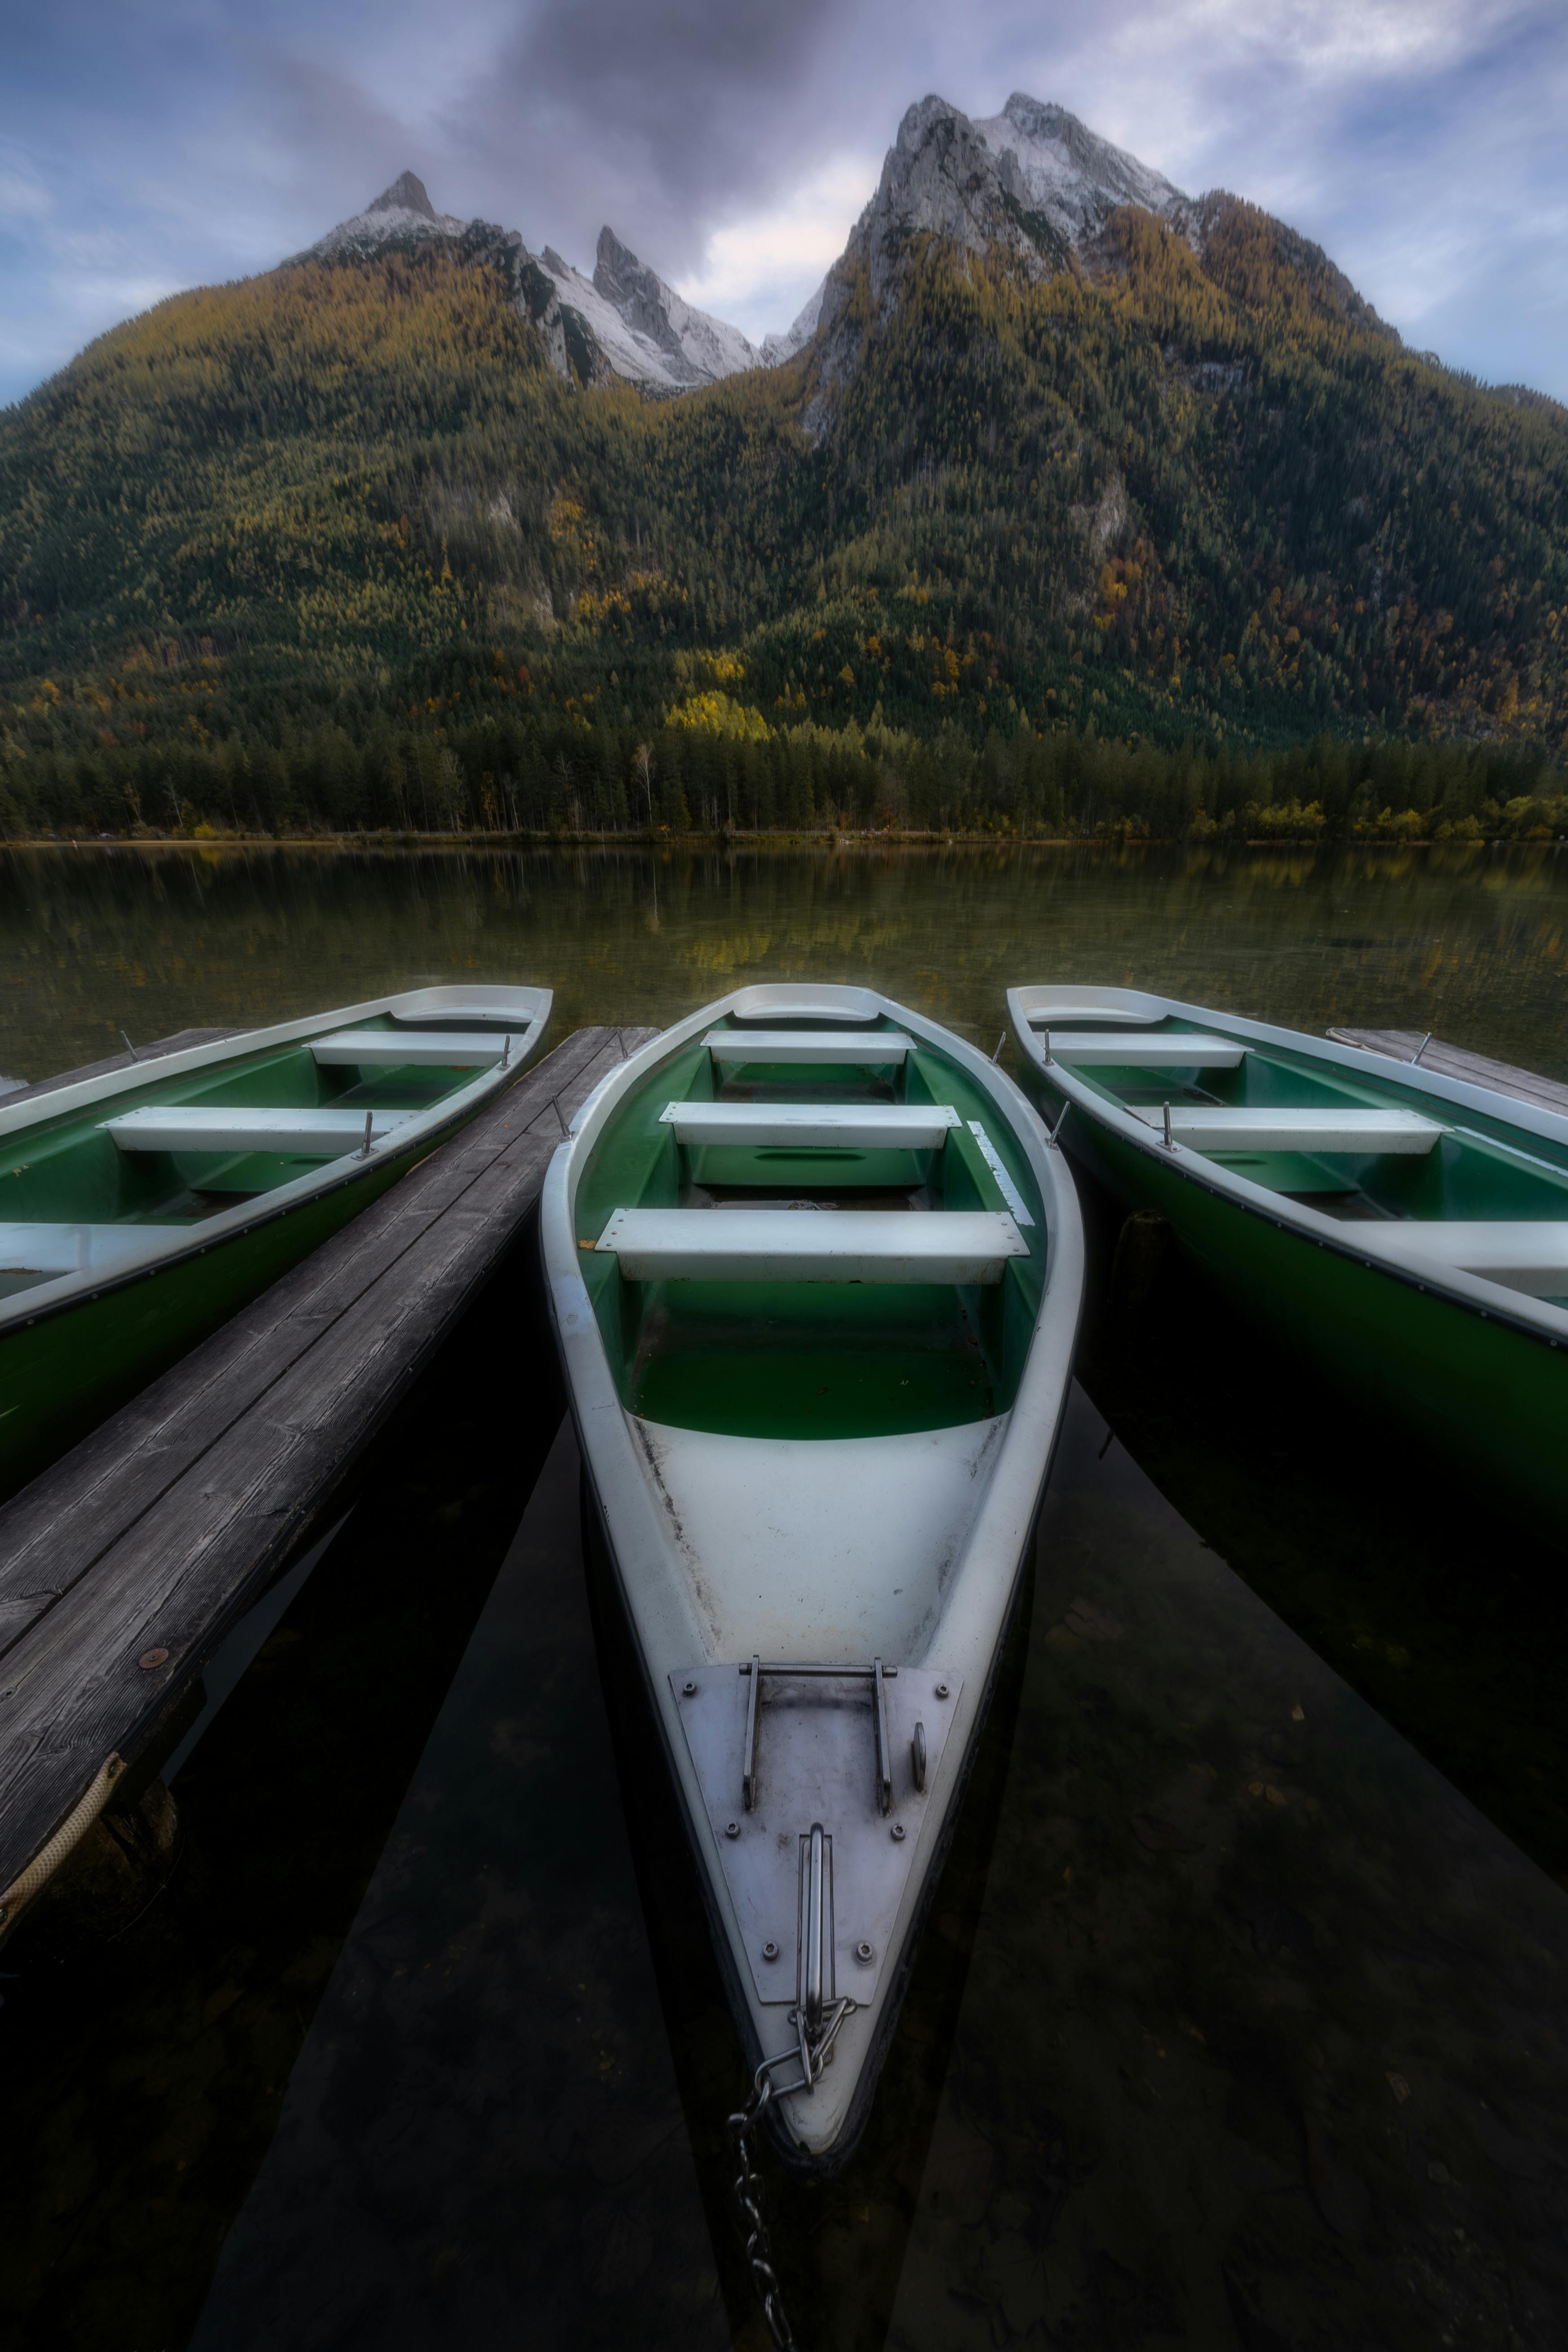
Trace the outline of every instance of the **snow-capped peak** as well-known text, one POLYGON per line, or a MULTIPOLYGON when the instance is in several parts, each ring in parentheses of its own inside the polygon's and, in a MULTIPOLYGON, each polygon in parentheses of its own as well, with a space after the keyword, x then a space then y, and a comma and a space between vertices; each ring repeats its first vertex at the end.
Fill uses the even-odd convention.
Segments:
POLYGON ((461 218, 436 214, 423 183, 415 173, 406 170, 361 213, 337 225, 308 250, 313 257, 347 253, 368 254, 391 242, 435 236, 454 238, 461 236, 467 225, 461 218))
POLYGON ((741 331, 692 307, 605 227, 599 236, 594 277, 591 281, 547 246, 540 257, 541 266, 554 284, 562 307, 574 310, 596 340, 615 373, 655 388, 672 391, 690 388, 760 364, 759 355, 741 331))
POLYGON ((998 163, 1011 151, 1030 205, 1074 247, 1119 205, 1131 204, 1159 214, 1170 214, 1191 201, 1163 176, 1097 135, 1066 110, 1015 91, 998 117, 975 121, 973 127, 998 163))
POLYGON ((648 337, 665 352, 677 380, 693 383, 714 380, 759 364, 759 354, 742 331, 691 306, 625 247, 607 226, 600 230, 593 284, 632 329, 648 337))

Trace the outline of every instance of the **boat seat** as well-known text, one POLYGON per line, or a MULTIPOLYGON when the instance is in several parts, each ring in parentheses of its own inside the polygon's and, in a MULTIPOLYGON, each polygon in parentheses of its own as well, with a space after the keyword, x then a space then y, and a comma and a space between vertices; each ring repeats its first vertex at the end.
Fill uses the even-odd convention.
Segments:
POLYGON ((1425 1263, 1469 1273, 1537 1297, 1568 1296, 1568 1218, 1544 1221, 1405 1221, 1357 1223, 1353 1230, 1356 1249, 1397 1265, 1425 1263))
POLYGON ((166 1223, 134 1224, 18 1221, 0 1223, 0 1275, 34 1274, 45 1276, 102 1269, 147 1254, 170 1234, 188 1233, 189 1226, 166 1223))
POLYGON ((749 1209, 627 1209, 614 1211, 595 1248, 616 1255, 626 1278, 752 1282, 996 1284, 1009 1258, 1027 1256, 1028 1247, 1011 1215, 998 1212, 881 1212, 749 1209))
POLYGON ((856 1103, 846 1105, 671 1101, 661 1114, 662 1122, 671 1127, 678 1143, 688 1148, 713 1145, 765 1148, 924 1150, 942 1148, 948 1131, 961 1124, 957 1111, 949 1105, 856 1103))
POLYGON ((426 1030, 398 1034, 383 1031, 346 1032, 310 1041, 310 1051, 317 1066, 331 1067, 440 1066, 461 1067, 492 1064, 501 1059, 509 1040, 506 1033, 476 1034, 426 1030))
POLYGON ((714 1060, 775 1064, 820 1063, 878 1065, 902 1062, 913 1047, 913 1040, 900 1032, 722 1031, 710 1031, 703 1041, 714 1060))
POLYGON ((1149 1010, 1142 1006, 1129 1007, 1114 1004, 1077 1002, 1037 1004, 1027 1011, 1025 1016, 1028 1027, 1037 1028, 1085 1021, 1136 1028, 1148 1021, 1149 1010))
POLYGON ((881 1008, 875 992, 865 989, 811 983, 798 984, 794 988, 783 983, 763 983, 742 990, 728 1005, 728 1017, 734 1021, 765 1023, 784 1020, 810 1020, 868 1025, 879 1019, 881 1008))
MULTIPOLYGON (((122 1151, 165 1151, 180 1153, 266 1153, 333 1158, 363 1146, 367 1112, 363 1108, 278 1108, 225 1105, 205 1108, 152 1105, 103 1122, 105 1130, 122 1151)), ((373 1141, 384 1140, 410 1113, 371 1111, 373 1141)))
MULTIPOLYGON (((1189 1106, 1172 1105, 1169 1113, 1173 1139, 1205 1152, 1269 1152, 1425 1155, 1430 1151, 1445 1131, 1440 1124, 1418 1113, 1398 1108, 1189 1106)), ((1127 1106, 1133 1116, 1162 1130, 1165 1114, 1162 1106, 1127 1106)))
POLYGON ((1156 1032, 1100 1035, 1052 1029, 1047 1037, 1050 1058, 1087 1066, 1123 1066, 1138 1067, 1235 1068, 1240 1066, 1250 1049, 1239 1042, 1206 1034, 1156 1032))

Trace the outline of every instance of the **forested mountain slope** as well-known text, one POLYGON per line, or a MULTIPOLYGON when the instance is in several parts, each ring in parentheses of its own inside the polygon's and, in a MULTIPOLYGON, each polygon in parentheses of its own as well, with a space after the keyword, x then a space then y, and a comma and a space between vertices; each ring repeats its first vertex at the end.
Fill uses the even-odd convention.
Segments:
POLYGON ((1051 109, 976 126, 934 100, 912 110, 798 358, 663 400, 552 366, 516 239, 487 227, 301 261, 252 280, 175 298, 102 339, 0 423, 0 825, 114 830, 134 825, 891 824, 1389 832, 1560 831, 1568 717, 1568 414, 1552 403, 1486 391, 1404 348, 1316 247, 1232 196, 1190 201, 1051 109), (1075 212, 1037 138, 1090 155, 1075 212))

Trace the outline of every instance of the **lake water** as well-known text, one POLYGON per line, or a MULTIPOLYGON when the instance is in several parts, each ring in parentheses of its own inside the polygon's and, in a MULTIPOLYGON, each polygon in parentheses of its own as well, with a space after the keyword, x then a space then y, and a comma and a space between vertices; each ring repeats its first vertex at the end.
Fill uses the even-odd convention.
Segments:
MULTIPOLYGON (((766 2183, 781 2271, 804 2347, 1555 2347, 1568 2335, 1568 1751, 1562 1562, 1528 1551, 1241 1337, 1175 1267, 1134 1316, 1105 1295, 1113 1215, 1088 1199, 1096 1279, 1074 1400, 1040 1531, 1035 1580, 864 2144, 829 2187, 766 2183)), ((379 1445, 359 1499, 175 1778, 184 1845, 164 1895, 101 1949, 18 1935, 0 1957, 7 2130, 0 2143, 0 2346, 121 2351, 763 2344, 738 2258, 721 2131, 742 2064, 663 1787, 641 1768, 618 1655, 596 1651, 578 1544, 575 1458, 523 1255, 459 1328, 379 1445)), ((801 856, 29 855, 0 862, 0 1071, 28 1078, 188 1024, 260 1022, 457 972, 549 982, 557 1024, 662 1022, 741 981, 800 976, 869 981, 992 1045, 1008 983, 1053 977, 1139 982, 1318 1029, 1331 1022, 1414 1026, 1567 1077, 1565 870, 1551 855, 992 854, 801 856)))
POLYGON ((510 855, 105 850, 0 855, 0 1072, 32 1079, 118 1049, 121 1027, 138 1043, 186 1025, 275 1021, 403 986, 468 973, 550 983, 556 990, 555 1037, 585 1022, 663 1024, 745 981, 806 976, 870 983, 988 1044, 1001 1032, 1006 987, 1050 978, 1135 984, 1310 1029, 1336 1024, 1412 1026, 1568 1078, 1568 863, 1550 845, 1539 849, 1351 853, 847 850, 835 855, 684 855, 635 849, 510 855))

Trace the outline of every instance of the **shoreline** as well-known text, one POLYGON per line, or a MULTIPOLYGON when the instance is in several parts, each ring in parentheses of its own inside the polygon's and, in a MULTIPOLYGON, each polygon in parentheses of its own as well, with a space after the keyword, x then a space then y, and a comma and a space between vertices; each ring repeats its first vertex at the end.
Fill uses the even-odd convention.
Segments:
POLYGON ((1568 845, 1568 836, 1390 839, 1369 836, 1152 835, 1120 840, 1102 835, 1043 835, 971 832, 871 832, 841 827, 758 832, 506 831, 420 833, 383 830, 337 833, 58 836, 45 835, 0 839, 0 851, 194 851, 204 854, 240 851, 503 851, 563 849, 711 850, 983 850, 1062 849, 1106 851, 1247 849, 1315 852, 1321 849, 1401 850, 1558 849, 1568 845))

